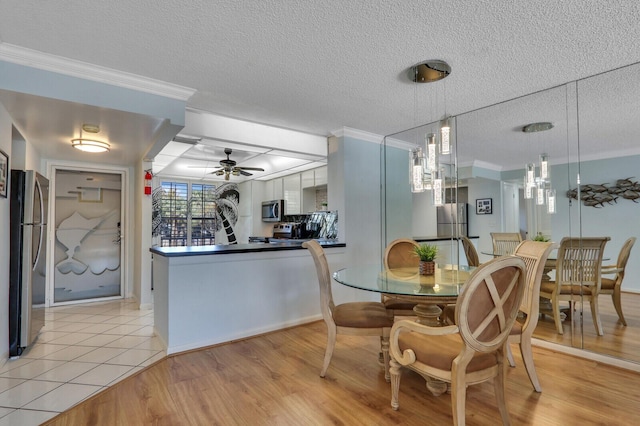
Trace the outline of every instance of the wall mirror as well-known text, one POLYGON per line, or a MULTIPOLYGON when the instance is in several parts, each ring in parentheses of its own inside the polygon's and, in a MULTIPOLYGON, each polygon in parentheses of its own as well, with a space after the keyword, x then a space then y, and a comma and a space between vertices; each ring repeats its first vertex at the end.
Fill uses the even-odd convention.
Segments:
MULTIPOLYGON (((640 223, 636 220, 640 209, 640 163, 640 67, 635 64, 456 116, 453 137, 455 155, 447 160, 454 172, 447 182, 449 202, 464 202, 471 206, 468 213, 468 234, 480 237, 475 240, 481 261, 490 260, 492 251, 491 232, 520 232, 525 239, 540 234, 557 243, 564 237, 610 236, 604 251, 604 264, 615 264, 624 242, 631 237, 640 237, 640 223), (539 178, 541 154, 546 154, 550 175, 545 181, 548 189, 555 190, 555 206, 549 214, 548 199, 527 198, 525 180, 527 163, 534 163, 539 178), (492 202, 492 214, 476 214, 476 201, 488 199, 492 202), (552 123, 552 129, 524 133, 523 126, 542 122, 552 123), (578 178, 581 186, 580 196, 573 198, 569 195, 579 187, 578 178)), ((544 340, 634 362, 640 362, 640 282, 635 279, 640 274, 640 243, 631 250, 622 285, 621 305, 627 325, 622 325, 609 294, 600 294, 598 305, 604 335, 597 336, 588 302, 578 303, 573 311, 566 309, 567 318, 563 322, 563 334, 558 333, 550 315, 542 316, 534 337, 544 340)), ((382 167, 383 244, 399 236, 435 232, 435 213, 431 198, 411 193, 409 185, 409 151, 423 139, 425 133, 434 131, 438 123, 431 123, 386 137, 382 149, 382 167)))

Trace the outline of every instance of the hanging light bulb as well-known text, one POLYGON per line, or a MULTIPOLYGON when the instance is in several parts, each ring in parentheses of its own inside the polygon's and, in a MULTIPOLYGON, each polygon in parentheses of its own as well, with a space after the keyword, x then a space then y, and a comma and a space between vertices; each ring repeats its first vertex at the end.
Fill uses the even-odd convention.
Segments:
POLYGON ((450 117, 446 117, 440 121, 441 143, 441 154, 450 154, 450 117))
POLYGON ((546 193, 547 197, 547 213, 552 214, 556 213, 556 193, 555 189, 551 188, 552 189, 547 189, 546 193))
POLYGON ((420 147, 415 147, 410 153, 410 175, 411 191, 414 193, 424 192, 425 189, 424 184, 424 158, 422 150, 420 147))
POLYGON ((548 154, 544 153, 542 153, 539 160, 540 162, 540 178, 545 181, 549 180, 550 176, 549 173, 549 169, 548 154))
POLYGON ((427 164, 426 164, 428 172, 431 173, 435 172, 437 169, 437 147, 436 136, 433 132, 426 135, 427 160, 427 164))

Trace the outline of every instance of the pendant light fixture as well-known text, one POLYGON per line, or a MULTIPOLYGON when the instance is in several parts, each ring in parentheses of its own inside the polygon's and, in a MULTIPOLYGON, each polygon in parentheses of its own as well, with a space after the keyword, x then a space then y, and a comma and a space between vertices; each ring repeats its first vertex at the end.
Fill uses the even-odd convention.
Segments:
MULTIPOLYGON (((524 199, 534 199, 534 187, 535 189, 535 204, 541 206, 547 204, 547 213, 552 214, 556 212, 556 195, 555 190, 551 187, 549 155, 546 153, 539 154, 538 170, 539 174, 536 176, 536 164, 532 162, 525 164, 524 189, 524 199)), ((521 130, 526 133, 535 133, 549 130, 553 128, 553 124, 549 122, 537 122, 526 125, 521 130)))
MULTIPOLYGON (((451 141, 450 136, 451 128, 449 116, 444 117, 440 122, 438 133, 425 133, 424 138, 424 145, 415 147, 410 153, 410 179, 412 192, 422 192, 426 190, 432 190, 432 198, 434 205, 438 206, 444 204, 445 170, 440 164, 440 156, 451 154, 451 141)), ((438 81, 447 77, 451 72, 451 67, 445 62, 441 60, 428 60, 415 65, 409 68, 408 73, 409 79, 415 83, 429 83, 438 81)), ((414 113, 417 108, 417 93, 414 93, 415 99, 414 113)))
POLYGON ((83 131, 94 134, 99 133, 100 129, 98 125, 87 124, 83 124, 81 129, 79 138, 75 138, 71 140, 72 147, 80 150, 86 152, 95 153, 108 152, 110 149, 110 145, 106 142, 101 141, 93 139, 83 138, 83 131))

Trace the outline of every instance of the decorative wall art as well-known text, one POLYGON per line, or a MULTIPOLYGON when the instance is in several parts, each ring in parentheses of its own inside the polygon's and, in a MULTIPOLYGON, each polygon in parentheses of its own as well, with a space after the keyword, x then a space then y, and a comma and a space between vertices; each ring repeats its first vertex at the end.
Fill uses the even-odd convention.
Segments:
MULTIPOLYGON (((632 180, 633 176, 629 178, 619 179, 616 181, 615 185, 607 186, 609 184, 588 184, 580 186, 580 199, 585 206, 590 206, 598 208, 605 206, 605 203, 609 205, 616 204, 619 198, 630 200, 638 204, 640 197, 640 183, 632 180)), ((567 197, 578 200, 578 187, 567 191, 567 197)))
POLYGON ((483 215, 492 214, 492 198, 487 198, 483 199, 477 199, 476 202, 476 214, 479 215, 483 215))

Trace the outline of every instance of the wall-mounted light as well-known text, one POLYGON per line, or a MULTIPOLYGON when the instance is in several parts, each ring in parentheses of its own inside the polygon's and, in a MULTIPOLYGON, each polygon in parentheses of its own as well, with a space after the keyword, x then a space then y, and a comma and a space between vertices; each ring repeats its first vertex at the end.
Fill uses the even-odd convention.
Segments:
POLYGON ((94 134, 99 132, 100 130, 99 126, 95 125, 87 124, 83 124, 80 134, 80 138, 75 138, 70 141, 73 147, 82 151, 87 152, 93 153, 108 152, 110 149, 110 145, 106 142, 100 141, 93 139, 83 138, 83 131, 94 134))

